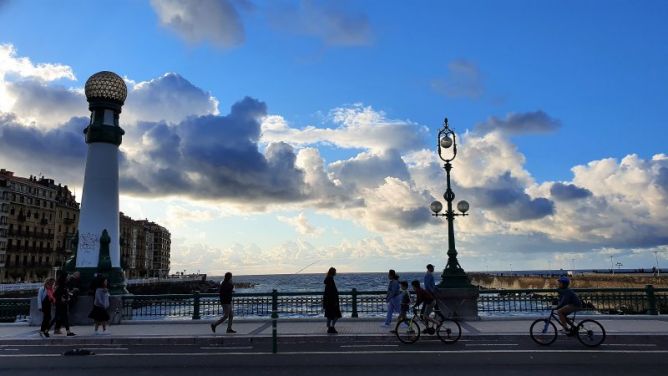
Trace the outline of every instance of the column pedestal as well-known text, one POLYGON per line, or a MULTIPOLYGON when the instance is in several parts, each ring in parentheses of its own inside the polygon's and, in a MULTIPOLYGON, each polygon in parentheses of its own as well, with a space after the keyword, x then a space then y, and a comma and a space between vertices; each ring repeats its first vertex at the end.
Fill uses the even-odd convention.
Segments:
POLYGON ((450 317, 460 320, 479 320, 477 303, 478 301, 479 291, 477 287, 472 288, 437 288, 435 294, 434 294, 439 307, 446 317, 452 316, 450 317))

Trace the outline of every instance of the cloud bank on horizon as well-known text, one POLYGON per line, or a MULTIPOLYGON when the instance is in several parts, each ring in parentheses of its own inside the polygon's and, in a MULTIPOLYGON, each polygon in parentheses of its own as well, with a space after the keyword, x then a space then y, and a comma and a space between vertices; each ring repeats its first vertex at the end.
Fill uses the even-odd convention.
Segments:
MULTIPOLYGON (((446 238, 441 223, 432 219, 427 204, 443 195, 445 176, 430 145, 429 128, 409 120, 389 118, 385 112, 360 103, 328 110, 324 124, 292 124, 281 115, 270 113, 270 105, 252 97, 240 98, 225 110, 207 89, 198 87, 177 73, 169 73, 140 82, 128 76, 129 96, 121 118, 126 134, 122 147, 121 193, 137 200, 174 200, 164 221, 174 226, 174 267, 206 270, 212 259, 250 272, 271 266, 290 270, 294 264, 313 259, 337 260, 352 267, 361 260, 378 259, 397 260, 438 254, 446 238), (249 238, 247 243, 222 248, 186 235, 198 221, 220 219, 222 211, 243 217, 259 212, 295 229, 296 236, 291 240, 261 248, 249 238), (344 239, 325 248, 312 242, 328 232, 309 221, 316 216, 353 224, 367 235, 354 243, 344 239), (348 151, 352 157, 326 161, 321 152, 322 147, 348 151), (195 211, 200 215, 190 218, 182 214, 195 211)), ((552 252, 557 258, 577 258, 624 249, 640 251, 665 250, 668 243, 668 155, 658 154, 647 160, 631 154, 619 160, 606 158, 573 167, 571 181, 535 181, 511 136, 557 131, 562 122, 540 109, 490 117, 460 136, 460 149, 453 178, 458 197, 465 198, 472 204, 471 216, 457 222, 459 239, 471 257, 490 257, 489 243, 507 251, 507 258, 552 252)), ((86 100, 72 67, 59 63, 35 63, 19 54, 12 44, 0 44, 0 165, 23 175, 40 171, 72 186, 81 186, 86 149, 81 132, 87 122, 86 100)), ((243 37, 243 29, 198 31, 187 25, 189 17, 175 14, 170 2, 153 2, 163 22, 196 40, 221 32, 218 41, 227 46, 243 37)), ((232 2, 221 1, 217 12, 193 7, 214 17, 232 17, 232 2)), ((450 69, 470 69, 458 63, 450 69)), ((478 92, 465 90, 463 95, 474 96, 478 92)))

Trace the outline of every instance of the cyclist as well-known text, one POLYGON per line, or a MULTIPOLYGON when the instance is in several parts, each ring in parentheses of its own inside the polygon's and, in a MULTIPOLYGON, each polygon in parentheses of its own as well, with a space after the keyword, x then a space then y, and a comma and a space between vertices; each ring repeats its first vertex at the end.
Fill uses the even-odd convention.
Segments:
POLYGON ((558 286, 559 302, 555 309, 559 316, 560 321, 563 327, 572 329, 568 323, 566 316, 571 313, 580 309, 582 305, 581 301, 575 292, 569 288, 570 281, 568 277, 562 276, 557 280, 558 286))
POLYGON ((430 315, 434 308, 436 302, 432 294, 428 291, 420 287, 420 282, 417 280, 413 280, 411 284, 416 296, 415 308, 422 304, 421 311, 421 315, 427 326, 427 332, 429 332, 431 328, 429 328, 429 323, 433 323, 436 327, 440 322, 430 317, 430 315))

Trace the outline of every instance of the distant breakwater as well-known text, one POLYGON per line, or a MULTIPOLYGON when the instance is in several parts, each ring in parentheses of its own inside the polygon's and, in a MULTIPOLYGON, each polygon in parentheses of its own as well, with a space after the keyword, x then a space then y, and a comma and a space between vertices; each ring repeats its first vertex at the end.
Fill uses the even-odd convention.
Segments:
MULTIPOLYGON (((585 273, 581 274, 576 274, 570 277, 572 281, 571 288, 642 288, 648 285, 653 285, 657 288, 664 288, 668 287, 668 275, 655 276, 651 275, 617 274, 606 274, 585 273)), ((472 284, 488 289, 548 289, 556 287, 556 279, 558 276, 552 274, 534 275, 502 275, 482 273, 469 273, 472 284)))

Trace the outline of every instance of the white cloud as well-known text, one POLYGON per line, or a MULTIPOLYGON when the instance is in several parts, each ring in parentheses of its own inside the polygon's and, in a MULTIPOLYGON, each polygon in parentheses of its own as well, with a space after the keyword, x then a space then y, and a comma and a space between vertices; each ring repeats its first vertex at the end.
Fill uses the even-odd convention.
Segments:
POLYGON ((293 217, 281 216, 277 216, 277 219, 280 221, 288 224, 295 228, 296 232, 301 235, 315 236, 319 235, 323 232, 323 228, 318 228, 312 225, 308 220, 308 219, 302 211, 297 216, 293 217))
POLYGON ((336 126, 335 128, 321 128, 313 126, 308 126, 302 129, 293 128, 279 115, 269 116, 264 119, 262 126, 262 142, 285 141, 297 146, 324 144, 331 144, 341 148, 371 150, 380 151, 390 149, 395 149, 405 151, 418 149, 423 146, 425 138, 428 132, 428 128, 407 120, 388 119, 385 113, 381 111, 376 111, 371 107, 358 104, 352 106, 337 108, 330 112, 329 117, 336 126))
POLYGON ((44 63, 34 64, 26 57, 17 57, 17 49, 11 44, 0 44, 0 81, 9 75, 15 75, 22 78, 28 78, 48 82, 62 79, 77 80, 70 66, 59 64, 44 63))
POLYGON ((137 83, 130 83, 130 88, 127 100, 123 110, 123 124, 134 123, 138 121, 151 122, 165 121, 172 124, 180 122, 191 116, 218 115, 218 100, 209 93, 201 89, 176 73, 167 73, 160 77, 137 83))

